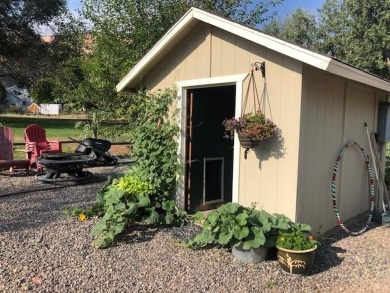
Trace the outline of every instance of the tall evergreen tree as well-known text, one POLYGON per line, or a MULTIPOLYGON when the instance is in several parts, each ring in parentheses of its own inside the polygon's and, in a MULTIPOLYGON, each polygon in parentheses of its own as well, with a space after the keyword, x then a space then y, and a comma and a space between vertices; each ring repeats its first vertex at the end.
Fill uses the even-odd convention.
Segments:
POLYGON ((326 0, 323 5, 321 9, 319 9, 319 21, 317 33, 317 50, 321 52, 341 59, 344 58, 343 49, 343 43, 342 41, 344 32, 346 28, 345 20, 345 16, 341 8, 342 4, 342 0, 326 0))
POLYGON ((296 9, 293 13, 288 15, 286 19, 282 22, 277 20, 273 20, 269 23, 263 27, 264 32, 271 34, 276 36, 290 41, 296 44, 301 45, 307 48, 313 48, 316 41, 317 26, 314 15, 311 14, 301 9, 296 9))
POLYGON ((390 73, 389 69, 390 61, 390 0, 326 0, 319 12, 317 22, 311 14, 303 14, 298 10, 290 16, 283 22, 278 22, 274 21, 264 27, 265 31, 299 44, 312 48, 319 52, 324 53, 384 78, 390 79, 390 73))
POLYGON ((390 0, 344 0, 342 7, 342 11, 344 16, 345 29, 343 31, 342 38, 343 60, 356 66, 383 77, 390 79, 389 63, 390 51, 390 0))

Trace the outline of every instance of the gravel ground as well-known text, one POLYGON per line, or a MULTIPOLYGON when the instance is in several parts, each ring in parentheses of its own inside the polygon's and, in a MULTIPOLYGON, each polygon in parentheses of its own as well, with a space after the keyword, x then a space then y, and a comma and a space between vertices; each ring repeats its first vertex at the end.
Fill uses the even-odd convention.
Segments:
POLYGON ((135 226, 122 236, 114 247, 104 250, 98 250, 93 247, 89 232, 97 220, 93 219, 81 222, 74 218, 68 218, 63 215, 61 209, 85 206, 93 202, 98 188, 109 174, 124 172, 124 167, 103 167, 91 169, 95 182, 76 185, 71 183, 51 184, 44 184, 31 175, 0 173, 0 292, 195 292, 390 292, 390 248, 389 244, 390 228, 373 223, 367 232, 357 237, 348 237, 339 229, 335 229, 327 239, 323 239, 317 251, 312 275, 305 277, 296 277, 283 273, 272 252, 268 260, 259 264, 247 264, 237 261, 228 250, 215 248, 197 251, 193 251, 184 247, 178 239, 195 232, 193 227, 178 229, 160 229, 135 226))

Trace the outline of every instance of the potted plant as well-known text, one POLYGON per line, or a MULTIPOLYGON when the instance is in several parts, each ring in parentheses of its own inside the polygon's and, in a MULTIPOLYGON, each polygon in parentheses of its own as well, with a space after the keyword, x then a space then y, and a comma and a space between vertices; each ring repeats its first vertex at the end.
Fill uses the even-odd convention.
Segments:
POLYGON ((278 250, 277 255, 278 262, 284 271, 290 274, 305 275, 310 274, 314 261, 315 251, 318 243, 310 233, 311 229, 310 225, 306 224, 290 222, 288 229, 278 231, 280 232, 276 242, 276 246, 278 250))
POLYGON ((255 147, 262 141, 268 139, 273 136, 277 133, 277 128, 275 124, 270 120, 266 118, 264 114, 260 111, 244 114, 238 118, 225 119, 223 122, 223 126, 225 127, 225 138, 234 139, 234 133, 237 132, 240 142, 243 147, 248 149, 255 147))
POLYGON ((189 247, 196 249, 210 245, 231 246, 233 255, 242 261, 254 263, 262 261, 267 257, 269 247, 274 246, 278 233, 278 229, 286 229, 290 220, 282 215, 272 215, 262 210, 260 211, 254 209, 254 207, 248 208, 242 206, 236 203, 228 203, 220 206, 217 210, 210 212, 205 219, 200 213, 196 214, 195 218, 202 221, 203 228, 202 232, 189 242, 189 247))

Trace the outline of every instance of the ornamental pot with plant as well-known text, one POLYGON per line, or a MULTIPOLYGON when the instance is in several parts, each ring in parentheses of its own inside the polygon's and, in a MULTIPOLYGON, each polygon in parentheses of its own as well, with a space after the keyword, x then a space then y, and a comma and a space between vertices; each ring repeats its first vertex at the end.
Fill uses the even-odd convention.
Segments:
POLYGON ((202 232, 189 241, 188 246, 194 249, 197 249, 211 245, 231 246, 233 255, 242 261, 254 263, 264 261, 268 253, 268 248, 274 245, 279 229, 286 229, 290 220, 282 215, 272 215, 262 210, 255 210, 254 207, 248 208, 235 203, 228 203, 221 206, 216 210, 208 214, 205 219, 201 213, 195 214, 195 220, 200 221, 203 227, 202 232))
POLYGON ((276 243, 276 246, 278 250, 277 255, 278 262, 283 270, 289 274, 300 275, 309 275, 311 271, 314 262, 315 252, 318 243, 310 233, 311 229, 310 225, 306 224, 290 222, 289 224, 289 228, 284 230, 280 230, 276 243))

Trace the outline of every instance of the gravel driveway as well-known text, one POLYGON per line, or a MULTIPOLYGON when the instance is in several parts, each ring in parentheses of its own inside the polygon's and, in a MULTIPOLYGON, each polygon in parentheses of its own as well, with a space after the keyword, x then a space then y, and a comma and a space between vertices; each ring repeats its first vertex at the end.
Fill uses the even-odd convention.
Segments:
MULTIPOLYGON (((170 230, 135 226, 122 236, 116 246, 105 250, 98 250, 92 247, 89 233, 96 219, 81 222, 74 218, 68 218, 63 215, 61 209, 88 205, 94 201, 97 189, 104 183, 98 182, 80 185, 65 183, 55 185, 42 183, 32 176, 26 176, 22 173, 16 173, 11 176, 5 173, 0 173, 0 292, 195 292, 390 292, 390 227, 372 224, 367 232, 357 237, 348 237, 338 229, 327 239, 323 239, 317 251, 313 274, 306 277, 294 277, 283 273, 272 255, 269 260, 259 264, 247 264, 237 261, 227 249, 211 249, 195 251, 183 247, 174 235, 186 233, 186 230, 170 230)), ((105 167, 92 169, 94 180, 104 180, 109 174, 124 172, 124 168, 105 167)))

